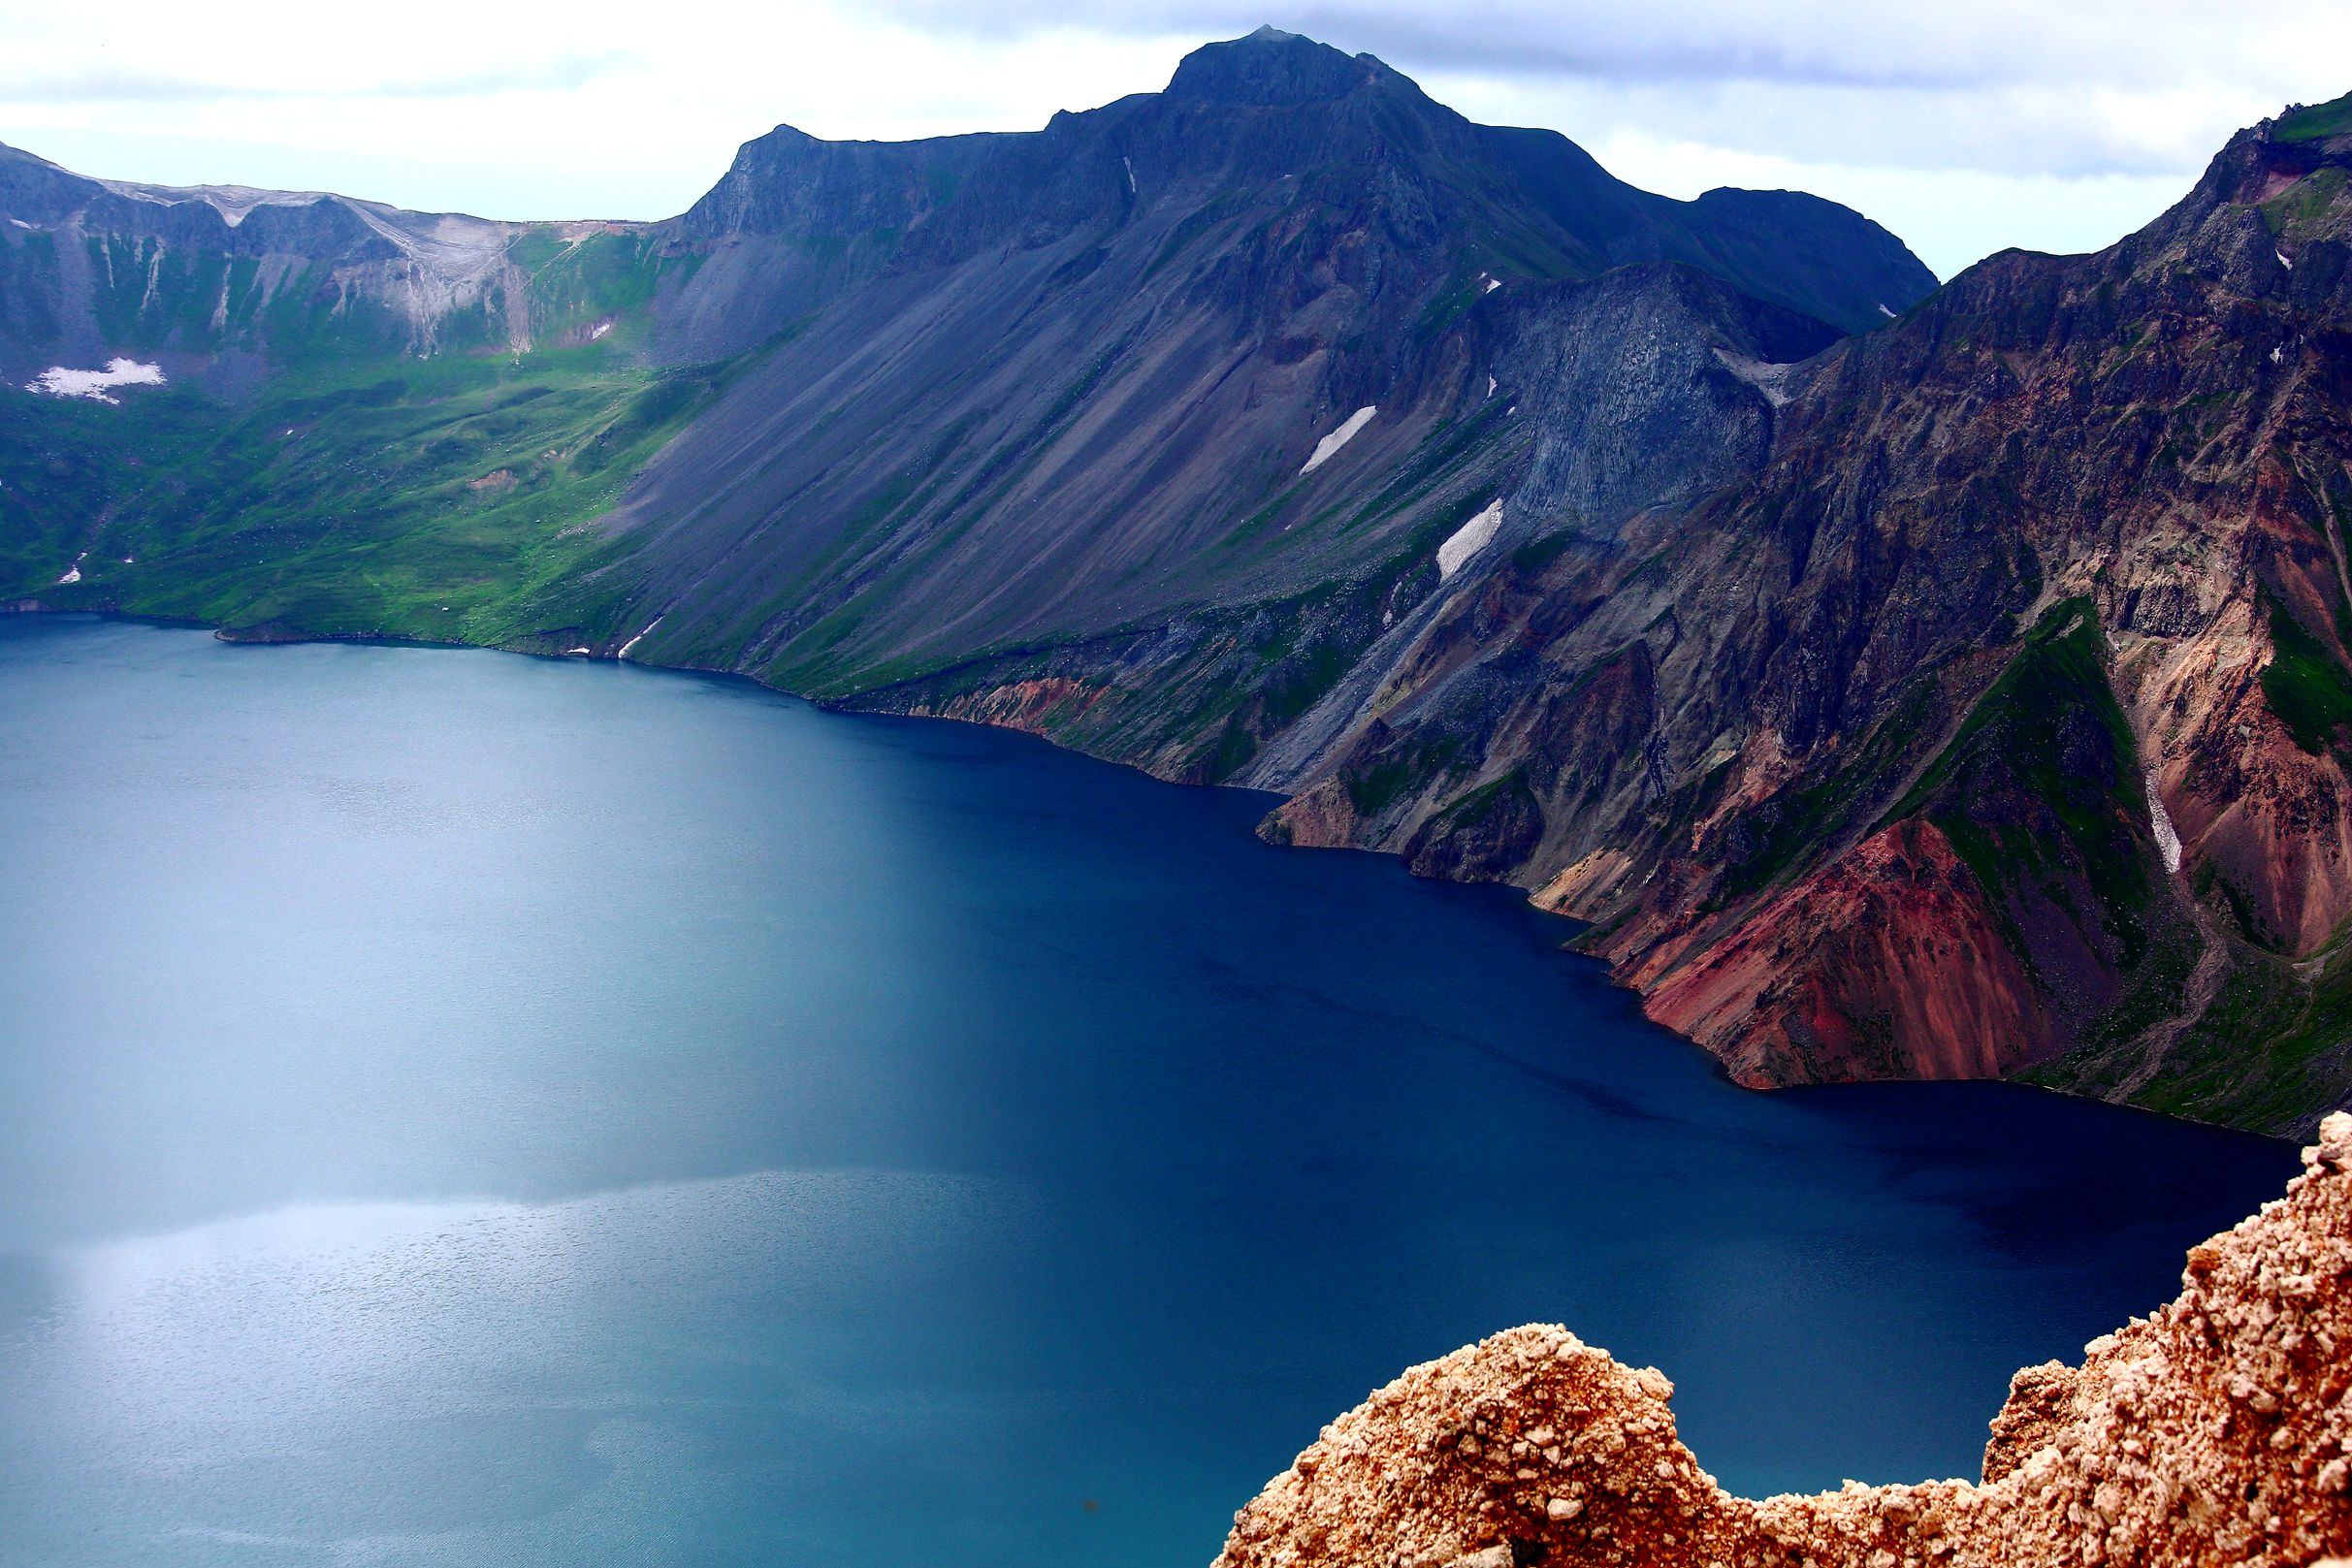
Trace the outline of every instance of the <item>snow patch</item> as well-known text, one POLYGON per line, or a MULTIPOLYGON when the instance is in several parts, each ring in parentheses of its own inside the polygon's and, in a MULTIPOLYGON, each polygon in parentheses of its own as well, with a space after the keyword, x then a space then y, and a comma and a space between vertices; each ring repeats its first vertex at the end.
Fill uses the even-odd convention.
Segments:
POLYGON ((609 321, 602 321, 596 325, 589 334, 589 341, 598 340, 612 330, 613 324, 609 321))
POLYGON ((81 578, 81 564, 88 553, 84 551, 76 557, 75 560, 66 573, 57 580, 59 586, 78 583, 81 578))
POLYGON ((1493 539, 1502 520, 1503 501, 1498 497, 1486 508, 1461 527, 1439 546, 1436 556, 1441 581, 1448 578, 1493 539))
POLYGON ((2291 272, 2294 265, 2291 259, 2287 257, 2283 251, 2274 249, 2274 254, 2282 267, 2291 272))
POLYGON ((30 231, 34 229, 34 225, 22 219, 11 217, 10 222, 19 229, 30 231))
POLYGON ((650 624, 623 645, 616 656, 617 659, 626 659, 632 649, 657 627, 664 617, 659 614, 650 624))
POLYGON ((1136 194, 1138 189, 1136 177, 1130 158, 1123 155, 1122 162, 1131 194, 1136 194))
POLYGON ((2168 873, 2178 873, 2182 860, 2182 845, 2161 798, 2157 768, 2149 767, 2145 773, 2145 793, 2150 812, 2153 834, 2168 873))
POLYGON ((1486 397, 1490 399, 1495 395, 1498 383, 1496 377, 1491 374, 1487 377, 1486 397))
POLYGON ((140 363, 126 358, 114 358, 104 370, 79 369, 55 366, 44 371, 37 379, 24 385, 27 392, 62 398, 83 398, 114 405, 120 401, 106 390, 115 386, 163 384, 166 378, 159 365, 140 363))
POLYGON ((1322 438, 1300 471, 1302 476, 1315 470, 1335 455, 1376 416, 1377 405, 1368 405, 1359 409, 1336 430, 1322 438))
POLYGON ((2271 362, 2275 365, 2283 363, 2283 344, 2274 346, 2270 355, 2271 362))
POLYGON ((1877 304, 1883 315, 1889 319, 1894 319, 1897 313, 1883 303, 1877 304))

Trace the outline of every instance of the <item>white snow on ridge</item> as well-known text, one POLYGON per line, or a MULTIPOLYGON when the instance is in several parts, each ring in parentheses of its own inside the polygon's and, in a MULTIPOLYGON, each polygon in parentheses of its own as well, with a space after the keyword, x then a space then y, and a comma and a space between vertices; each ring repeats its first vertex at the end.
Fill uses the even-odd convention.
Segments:
POLYGON ((1893 319, 1898 313, 1880 302, 1877 306, 1886 318, 1893 319))
POLYGON ((1368 405, 1359 409, 1336 430, 1322 438, 1300 471, 1301 475, 1312 472, 1335 455, 1376 415, 1377 405, 1368 405))
POLYGON ((1441 581, 1449 577, 1492 540, 1502 519, 1503 500, 1497 498, 1487 507, 1461 527, 1440 545, 1436 553, 1441 581))
POLYGON ((82 398, 112 404, 120 402, 106 390, 120 385, 162 385, 166 378, 159 365, 136 362, 126 358, 114 358, 104 370, 76 369, 57 366, 45 370, 37 379, 24 385, 27 392, 62 398, 82 398))

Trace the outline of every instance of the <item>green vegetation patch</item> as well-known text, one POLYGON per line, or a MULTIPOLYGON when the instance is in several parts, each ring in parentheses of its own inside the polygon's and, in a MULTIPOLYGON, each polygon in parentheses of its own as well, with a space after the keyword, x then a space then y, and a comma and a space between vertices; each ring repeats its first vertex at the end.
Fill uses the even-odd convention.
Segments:
POLYGON ((1451 737, 1416 744, 1347 771, 1342 782, 1357 816, 1368 819, 1378 816, 1427 781, 1456 771, 1463 744, 1451 737))
POLYGON ((2352 722, 2352 676, 2340 659, 2278 602, 2266 595, 2274 656, 2259 677, 2267 704, 2287 729, 2295 744, 2307 754, 2323 754, 2333 745, 2340 727, 2352 722))
POLYGON ((2332 218, 2344 209, 2347 176, 2343 169, 2331 166, 2315 171, 2259 208, 2271 234, 2290 239, 2321 238, 2329 232, 2332 218))
POLYGON ((1510 558, 1510 566, 1519 575, 1531 578, 1539 574, 1576 542, 1576 536, 1571 530, 1563 529, 1525 543, 1515 549, 1510 558))
POLYGON ((2281 117, 2272 127, 2273 140, 2284 143, 2299 143, 2321 140, 2352 132, 2352 93, 2328 102, 2296 110, 2281 117))
MULTIPOLYGON (((2122 968, 2131 969, 2147 955, 2154 935, 2148 915, 2157 894, 2138 794, 2140 773, 2134 737, 2107 680, 2096 610, 2088 598, 2073 598, 2046 612, 1941 753, 1878 826, 1922 816, 1942 830, 2009 923, 2015 895, 2030 885, 2086 928, 2096 920, 2117 944, 2122 968), (2076 883, 2085 884, 2097 908, 2078 909, 2072 893, 2076 883)), ((2033 965, 2030 945, 2013 925, 2007 935, 2021 958, 2033 965)))
POLYGON ((1892 792, 1904 763, 1932 718, 1935 682, 1923 676, 1909 687, 1888 716, 1875 725, 1852 757, 1842 758, 1825 778, 1783 791, 1751 815, 1754 851, 1727 872, 1721 897, 1736 901, 1785 877, 1798 859, 1843 832, 1861 812, 1892 792))
MULTIPOLYGON (((2130 1102, 2152 1110, 2278 1134, 2304 1128, 2311 1117, 2340 1103, 2352 1074, 2352 954, 2339 946, 2325 956, 2309 978, 2293 961, 2239 948, 2236 966, 2206 1011, 2176 1040, 2158 1074, 2128 1096, 2130 1102)), ((2031 1079, 2071 1090, 2111 1094, 2139 1058, 2131 1053, 2113 1056, 2095 1049, 2050 1063, 2027 1074, 2031 1079)))
POLYGON ((241 626, 271 625, 311 633, 494 643, 559 626, 602 629, 619 614, 620 587, 594 579, 610 547, 588 521, 612 507, 634 473, 721 386, 725 369, 654 370, 625 363, 598 347, 528 355, 377 356, 345 369, 281 369, 250 402, 225 406, 183 385, 125 397, 118 407, 0 391, 14 436, 0 451, 0 593, 241 626), (86 555, 78 584, 56 583, 77 555, 86 555))
POLYGON ((697 253, 663 254, 660 240, 635 231, 596 231, 569 242, 544 230, 532 229, 509 245, 508 255, 528 275, 533 336, 545 340, 602 318, 627 317, 650 304, 661 282, 673 275, 690 275, 702 259, 697 253))

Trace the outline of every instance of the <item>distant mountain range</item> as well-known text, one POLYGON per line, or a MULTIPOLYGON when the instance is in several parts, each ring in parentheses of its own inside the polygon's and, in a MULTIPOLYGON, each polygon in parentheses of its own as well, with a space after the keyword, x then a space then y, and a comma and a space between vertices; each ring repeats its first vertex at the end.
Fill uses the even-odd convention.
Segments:
POLYGON ((1017 134, 853 144, 771 132, 684 216, 660 223, 504 224, 314 195, 100 182, 0 151, 0 597, 204 620, 238 637, 394 636, 731 670, 840 705, 1009 723, 1171 778, 1281 790, 1270 837, 1397 850, 1424 874, 1508 881, 1593 924, 1581 941, 1748 1084, 2006 1073, 2269 1131, 2305 1128, 2352 1088, 2352 981, 2337 937, 2352 905, 2352 605, 2345 101, 2241 132, 2179 207, 2097 257, 1997 256, 1946 286, 1868 219, 1809 195, 1722 190, 1680 203, 1627 187, 1557 134, 1473 125, 1379 62, 1270 30, 1188 55, 1168 87, 1017 134))

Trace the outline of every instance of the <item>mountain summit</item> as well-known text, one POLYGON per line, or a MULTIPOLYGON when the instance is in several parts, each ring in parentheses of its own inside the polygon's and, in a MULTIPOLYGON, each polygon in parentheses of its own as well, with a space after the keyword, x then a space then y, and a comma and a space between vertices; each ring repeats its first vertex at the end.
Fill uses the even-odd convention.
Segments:
POLYGON ((1266 25, 1241 39, 1204 46, 1187 55, 1179 64, 1166 90, 1168 97, 1270 107, 1331 102, 1379 82, 1403 80, 1371 55, 1351 56, 1327 45, 1266 25))

